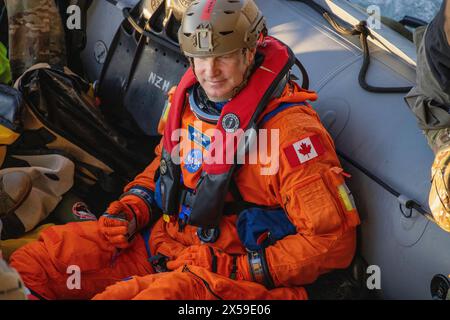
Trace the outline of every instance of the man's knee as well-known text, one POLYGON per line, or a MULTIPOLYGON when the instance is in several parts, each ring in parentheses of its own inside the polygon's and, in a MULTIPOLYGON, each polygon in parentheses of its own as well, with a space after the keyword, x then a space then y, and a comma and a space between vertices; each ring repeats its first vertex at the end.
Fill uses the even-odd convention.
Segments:
POLYGON ((115 251, 115 248, 108 244, 99 232, 95 222, 84 222, 82 223, 72 223, 65 225, 52 227, 48 228, 42 232, 39 239, 17 250, 11 257, 11 266, 19 272, 23 279, 26 286, 46 298, 54 298, 55 292, 60 290, 53 286, 59 283, 64 283, 60 289, 66 290, 66 281, 73 271, 83 272, 98 271, 108 266, 115 251))
POLYGON ((152 274, 144 276, 136 276, 120 282, 108 287, 105 291, 95 296, 95 300, 155 300, 169 300, 192 299, 205 299, 202 288, 192 276, 184 272, 171 271, 171 272, 152 274))
POLYGON ((43 243, 36 241, 24 246, 13 253, 10 259, 10 266, 16 270, 20 275, 26 287, 41 295, 47 299, 51 299, 55 298, 53 293, 49 289, 49 285, 50 274, 54 272, 47 262, 49 261, 48 256, 43 243))

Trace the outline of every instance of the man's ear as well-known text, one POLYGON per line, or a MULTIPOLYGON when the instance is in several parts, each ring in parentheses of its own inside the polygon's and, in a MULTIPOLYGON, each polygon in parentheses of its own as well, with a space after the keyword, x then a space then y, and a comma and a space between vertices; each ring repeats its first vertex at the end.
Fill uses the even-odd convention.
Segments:
POLYGON ((246 61, 247 65, 249 65, 254 61, 256 53, 256 47, 251 49, 246 50, 246 61))

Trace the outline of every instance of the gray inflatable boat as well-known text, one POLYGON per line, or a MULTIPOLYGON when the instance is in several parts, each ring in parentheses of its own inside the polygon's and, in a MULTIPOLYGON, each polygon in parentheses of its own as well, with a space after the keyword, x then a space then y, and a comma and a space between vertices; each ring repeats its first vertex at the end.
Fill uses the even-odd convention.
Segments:
MULTIPOLYGON (((342 160, 342 165, 352 176, 349 185, 355 197, 362 221, 359 232, 359 252, 369 265, 367 284, 376 296, 386 299, 417 299, 446 298, 448 287, 447 281, 450 270, 450 235, 438 227, 429 217, 428 196, 430 185, 430 169, 433 159, 433 155, 416 123, 415 117, 406 105, 403 93, 373 93, 362 89, 357 80, 364 56, 358 37, 341 35, 316 11, 304 3, 298 1, 276 0, 256 0, 268 21, 269 33, 289 45, 306 68, 310 77, 310 89, 318 91, 319 99, 314 105, 327 129, 331 132, 342 160)), ((416 51, 413 43, 382 23, 379 29, 372 29, 372 34, 383 43, 369 38, 369 46, 372 60, 367 75, 367 82, 374 86, 393 87, 413 86, 415 81, 416 51)), ((138 0, 125 0, 107 1, 96 1, 89 7, 87 23, 87 44, 81 55, 86 72, 91 81, 100 80, 109 50, 114 46, 116 31, 124 19, 123 13, 137 4, 138 0)), ((356 25, 359 21, 368 19, 367 13, 343 0, 314 0, 320 5, 350 25, 356 25)), ((157 75, 148 70, 146 86, 165 90, 163 77, 157 82, 157 75)), ((180 63, 180 72, 186 67, 180 63)))

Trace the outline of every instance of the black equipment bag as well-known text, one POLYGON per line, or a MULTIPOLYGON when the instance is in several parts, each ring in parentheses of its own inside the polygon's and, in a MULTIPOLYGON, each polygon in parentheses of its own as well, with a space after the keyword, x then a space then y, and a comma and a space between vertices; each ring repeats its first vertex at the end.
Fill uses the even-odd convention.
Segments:
POLYGON ((16 88, 22 93, 25 104, 24 110, 21 118, 24 129, 19 138, 10 148, 18 150, 48 149, 53 150, 60 150, 69 154, 75 159, 76 168, 75 185, 78 195, 88 203, 94 211, 103 211, 109 202, 116 199, 121 194, 123 186, 134 178, 150 162, 153 155, 152 146, 135 144, 133 140, 119 134, 115 128, 115 124, 108 123, 96 105, 93 96, 89 94, 90 85, 67 68, 61 69, 53 68, 46 64, 38 64, 24 73, 16 83, 16 88))

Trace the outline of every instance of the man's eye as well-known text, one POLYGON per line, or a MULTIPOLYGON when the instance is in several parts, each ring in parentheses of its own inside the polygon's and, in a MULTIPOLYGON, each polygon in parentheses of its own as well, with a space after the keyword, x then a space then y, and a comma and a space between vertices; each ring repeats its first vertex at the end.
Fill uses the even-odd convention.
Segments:
POLYGON ((231 55, 227 55, 223 56, 217 58, 221 61, 224 61, 229 60, 233 58, 231 55))

